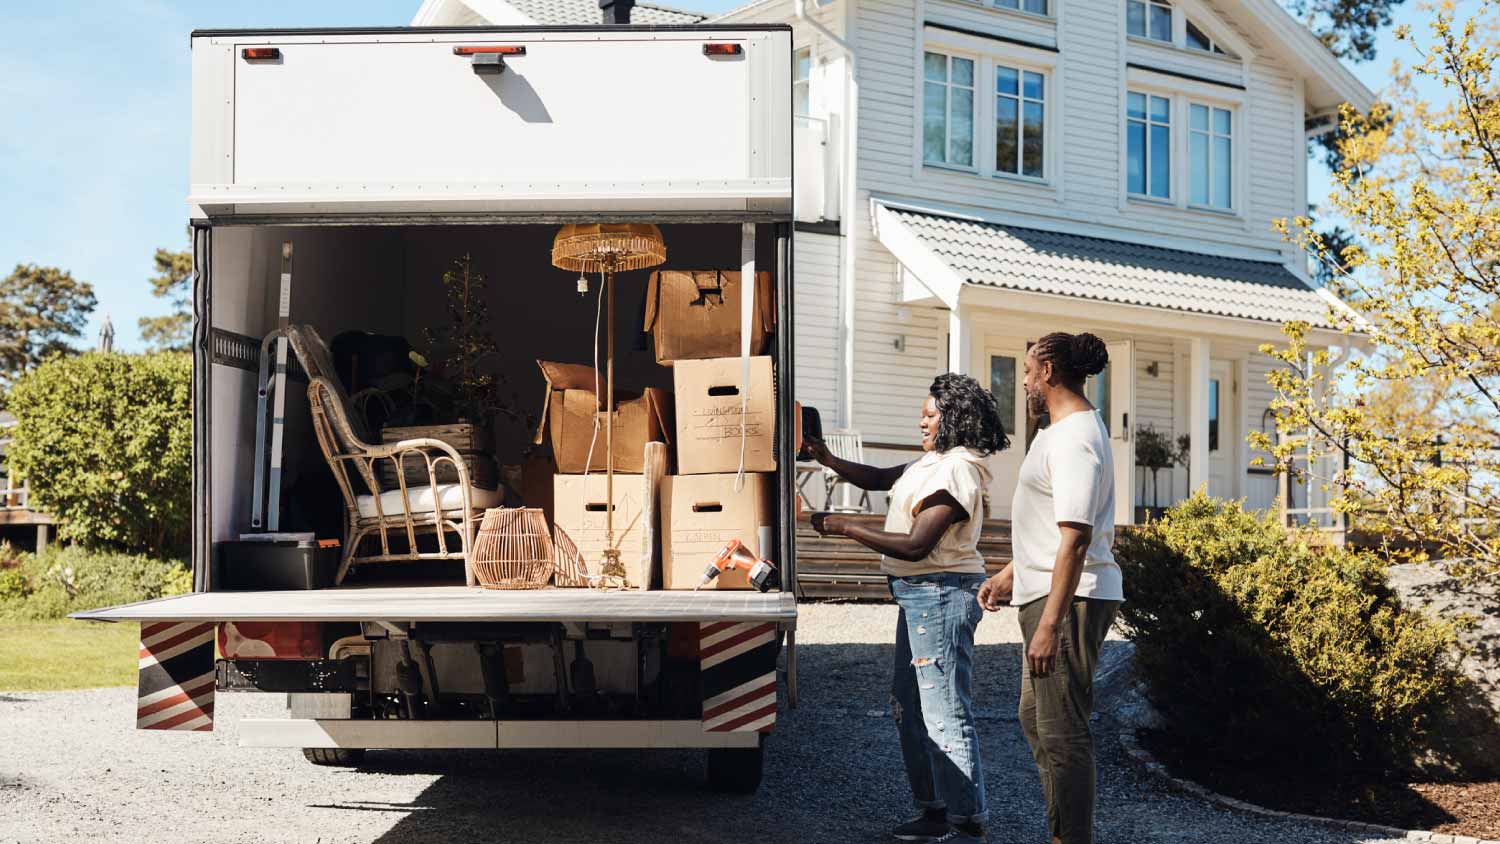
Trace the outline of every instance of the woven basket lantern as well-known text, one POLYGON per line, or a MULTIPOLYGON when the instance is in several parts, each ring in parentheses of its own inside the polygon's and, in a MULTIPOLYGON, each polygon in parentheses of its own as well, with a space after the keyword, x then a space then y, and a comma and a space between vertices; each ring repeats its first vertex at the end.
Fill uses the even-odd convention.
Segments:
POLYGON ((555 237, 552 252, 552 264, 561 269, 580 272, 622 272, 653 267, 663 263, 666 258, 666 249, 660 229, 654 224, 625 223, 621 224, 577 224, 563 225, 555 237))
POLYGON ((488 589, 516 590, 545 588, 552 576, 556 566, 554 549, 542 509, 533 508, 493 508, 485 511, 474 547, 472 567, 479 584, 488 589))

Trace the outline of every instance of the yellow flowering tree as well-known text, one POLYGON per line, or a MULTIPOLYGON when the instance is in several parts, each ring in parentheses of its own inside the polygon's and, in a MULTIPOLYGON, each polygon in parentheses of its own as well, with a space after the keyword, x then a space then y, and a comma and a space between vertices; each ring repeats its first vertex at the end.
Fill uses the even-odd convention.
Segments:
POLYGON ((1483 0, 1475 17, 1458 22, 1451 3, 1432 6, 1429 32, 1419 38, 1403 26, 1394 34, 1418 53, 1416 62, 1395 68, 1382 106, 1364 117, 1346 108, 1341 120, 1343 161, 1329 205, 1345 222, 1358 245, 1342 245, 1336 254, 1305 217, 1277 223, 1285 235, 1302 243, 1322 267, 1330 289, 1354 309, 1335 315, 1351 333, 1351 354, 1308 347, 1305 324, 1288 324, 1286 347, 1262 349, 1284 363, 1270 374, 1280 437, 1253 435, 1253 445, 1274 455, 1279 467, 1327 489, 1334 509, 1355 514, 1360 525, 1401 541, 1399 553, 1422 559, 1434 550, 1479 572, 1500 572, 1500 80, 1494 75, 1500 44, 1496 36, 1500 0, 1483 0), (1418 95, 1420 84, 1441 85, 1448 103, 1435 106, 1418 95))

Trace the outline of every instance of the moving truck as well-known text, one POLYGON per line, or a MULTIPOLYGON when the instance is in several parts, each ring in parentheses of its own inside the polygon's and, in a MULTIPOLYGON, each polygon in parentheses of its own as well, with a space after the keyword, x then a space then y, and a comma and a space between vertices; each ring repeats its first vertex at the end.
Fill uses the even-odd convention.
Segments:
MULTIPOLYGON (((703 748, 711 784, 729 791, 754 791, 781 695, 795 695, 795 409, 793 397, 791 32, 786 26, 696 25, 199 31, 192 34, 191 224, 194 236, 192 594, 79 613, 80 619, 141 624, 139 728, 211 729, 215 692, 286 693, 290 717, 240 722, 242 746, 301 748, 314 764, 353 765, 371 748, 703 748), (520 465, 546 391, 537 360, 590 364, 600 339, 601 277, 556 269, 550 251, 562 225, 656 225, 668 254, 660 270, 752 272, 769 279, 753 312, 771 324, 763 352, 775 369, 761 401, 773 417, 775 470, 757 476, 769 499, 757 545, 781 573, 781 589, 662 589, 660 576, 631 588, 486 589, 475 585, 462 560, 431 553, 434 541, 472 550, 461 518, 408 535, 416 560, 353 535, 329 459, 316 436, 312 382, 329 384, 326 369, 287 355, 285 326, 312 326, 321 337, 401 338, 418 351, 455 318, 444 277, 459 261, 484 278, 491 365, 513 413, 494 419, 496 465, 520 465), (269 515, 325 544, 363 543, 371 559, 314 588, 256 587, 255 556, 239 541, 269 515), (273 409, 265 409, 267 383, 278 384, 273 409)), ((616 380, 670 392, 674 370, 657 362, 643 328, 649 270, 616 276, 616 380)), ((484 507, 518 497, 551 487, 509 475, 484 507)), ((351 494, 385 500, 417 489, 374 479, 351 494)), ((336 349, 333 364, 344 378, 354 377, 336 349)), ((713 307, 718 289, 699 291, 713 307)))

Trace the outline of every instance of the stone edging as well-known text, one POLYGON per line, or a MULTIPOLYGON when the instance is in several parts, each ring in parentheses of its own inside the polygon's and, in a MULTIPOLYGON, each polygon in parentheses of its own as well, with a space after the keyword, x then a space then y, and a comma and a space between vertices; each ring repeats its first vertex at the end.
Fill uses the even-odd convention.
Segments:
POLYGON ((1147 772, 1172 788, 1200 798, 1210 803, 1234 810, 1267 817, 1312 823, 1349 831, 1375 833, 1383 837, 1430 842, 1434 844, 1500 844, 1500 841, 1420 830, 1409 830, 1358 821, 1349 821, 1275 810, 1216 793, 1201 785, 1186 779, 1175 777, 1140 744, 1134 731, 1120 732, 1120 742, 1128 756, 1147 772))

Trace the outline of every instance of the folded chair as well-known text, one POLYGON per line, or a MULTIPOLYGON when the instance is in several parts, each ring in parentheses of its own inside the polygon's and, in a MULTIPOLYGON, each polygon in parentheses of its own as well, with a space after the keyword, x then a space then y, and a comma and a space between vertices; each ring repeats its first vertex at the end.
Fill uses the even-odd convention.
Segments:
POLYGON ((339 485, 346 511, 342 557, 335 583, 341 583, 353 565, 394 561, 463 559, 467 585, 476 585, 469 554, 485 509, 501 505, 503 492, 473 487, 466 463, 453 447, 437 439, 421 438, 376 445, 350 409, 349 399, 333 368, 331 353, 312 325, 288 326, 286 336, 310 380, 308 395, 314 430, 322 451, 339 485), (395 487, 381 487, 378 468, 380 459, 395 463, 395 487), (405 467, 426 467, 427 485, 408 486, 405 467), (438 483, 438 466, 450 462, 457 472, 457 483, 438 483), (434 535, 436 550, 419 550, 418 536, 434 535), (378 539, 378 547, 361 554, 361 547, 378 539), (392 548, 391 536, 398 536, 397 548, 392 548))

